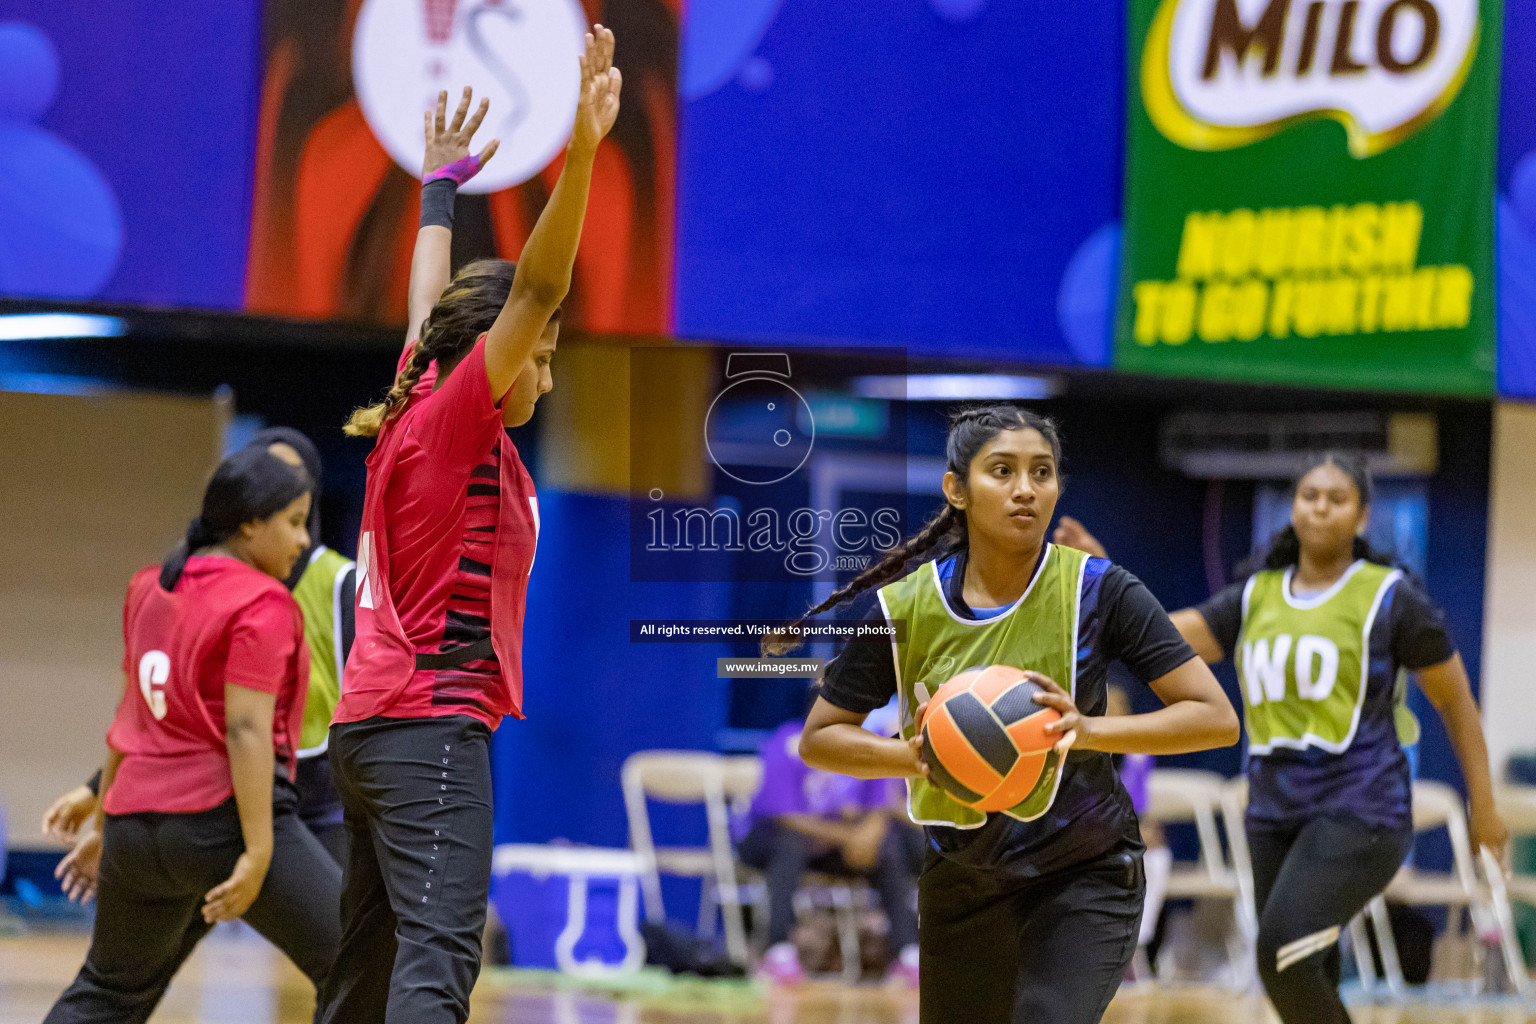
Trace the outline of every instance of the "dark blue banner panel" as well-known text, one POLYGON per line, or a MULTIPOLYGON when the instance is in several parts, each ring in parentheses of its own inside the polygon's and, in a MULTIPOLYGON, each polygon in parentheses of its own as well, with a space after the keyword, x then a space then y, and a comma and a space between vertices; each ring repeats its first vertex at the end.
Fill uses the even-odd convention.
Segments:
POLYGON ((0 296, 95 300, 165 306, 237 308, 242 299, 255 145, 259 0, 162 0, 156 3, 87 3, 80 0, 9 0, 0 14, 0 296))
POLYGON ((1066 5, 1004 3, 999 0, 901 0, 875 5, 844 0, 690 0, 685 14, 681 60, 676 325, 684 337, 778 343, 836 340, 906 346, 911 352, 1104 365, 1117 250, 1121 187, 1122 11, 1108 0, 1066 5))
POLYGON ((1499 270, 1498 391, 1505 395, 1536 400, 1536 80, 1529 72, 1536 64, 1536 4, 1507 2, 1504 11, 1505 46, 1503 64, 1500 137, 1498 165, 1497 258, 1499 270))

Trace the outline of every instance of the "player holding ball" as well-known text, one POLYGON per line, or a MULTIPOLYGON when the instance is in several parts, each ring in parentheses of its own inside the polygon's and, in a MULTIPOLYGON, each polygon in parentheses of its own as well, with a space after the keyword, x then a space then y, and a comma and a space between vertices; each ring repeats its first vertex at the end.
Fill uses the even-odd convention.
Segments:
POLYGON ((799 746, 807 765, 859 777, 906 777, 911 820, 925 826, 930 852, 919 884, 921 1019, 928 1024, 1091 1024, 1100 1020, 1134 953, 1143 901, 1142 842, 1131 803, 1110 760, 1114 753, 1172 754, 1229 745, 1239 738, 1239 720, 1220 686, 1143 584, 1119 566, 1046 540, 1060 491, 1060 442, 1053 422, 1010 404, 966 408, 953 419, 946 443, 945 509, 914 539, 806 614, 809 618, 876 587, 881 616, 898 630, 894 644, 853 643, 831 664, 799 746), (1149 714, 1105 718, 1107 668, 1119 660, 1167 705, 1149 714), (895 694, 900 696, 903 739, 883 738, 859 728, 865 717, 895 694), (931 714, 926 706, 942 685, 967 669, 986 668, 945 691, 931 714), (926 726, 935 750, 925 750, 920 729, 926 726))

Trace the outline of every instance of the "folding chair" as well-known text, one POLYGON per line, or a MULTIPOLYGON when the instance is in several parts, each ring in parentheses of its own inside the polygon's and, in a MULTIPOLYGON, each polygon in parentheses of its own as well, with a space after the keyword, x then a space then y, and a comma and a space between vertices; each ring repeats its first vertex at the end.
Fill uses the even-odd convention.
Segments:
MULTIPOLYGON (((1496 804, 1514 838, 1536 837, 1536 786, 1507 784, 1497 788, 1495 796, 1496 804)), ((1506 882, 1509 895, 1513 899, 1536 908, 1536 874, 1515 874, 1506 882)))
MULTIPOLYGON (((1529 976, 1513 926, 1513 912, 1506 914, 1508 900, 1512 899, 1536 908, 1536 875, 1519 873, 1503 880, 1497 871, 1487 870, 1487 874, 1493 890, 1495 909, 1500 918, 1501 933, 1509 938, 1504 944, 1507 963, 1519 993, 1524 994, 1528 991, 1529 976), (1501 883, 1505 898, 1501 907, 1499 899, 1501 883)), ((1513 838, 1536 837, 1536 786, 1507 784, 1496 788, 1495 802, 1513 838)))
POLYGON ((724 924, 727 954, 733 962, 746 966, 749 957, 734 851, 729 834, 729 804, 749 800, 761 783, 761 761, 754 757, 723 757, 706 751, 639 751, 625 760, 621 778, 632 848, 640 858, 646 920, 659 924, 667 919, 659 880, 661 874, 701 879, 701 916, 707 912, 712 920, 714 904, 717 900, 724 924), (676 804, 700 804, 705 808, 708 840, 703 847, 657 847, 652 836, 647 800, 676 804))
MULTIPOLYGON (((1236 815, 1236 833, 1241 836, 1241 803, 1232 803, 1239 793, 1225 794, 1226 781, 1216 773, 1184 769, 1153 769, 1148 778, 1148 817, 1166 824, 1194 824, 1199 842, 1199 855, 1196 863, 1175 861, 1167 883, 1167 899, 1224 900, 1232 903, 1236 938, 1228 941, 1230 984, 1236 988, 1245 988, 1251 980, 1252 936, 1257 933, 1247 908, 1252 906, 1251 868, 1242 873, 1226 858, 1217 824, 1218 815, 1227 821, 1229 840, 1234 832, 1232 813, 1236 815), (1234 804, 1230 815, 1225 804, 1234 804), (1246 905, 1242 894, 1249 893, 1246 905)), ((1243 865, 1247 864, 1246 847, 1243 843, 1243 865)))
POLYGON ((1385 898, 1413 906, 1443 906, 1457 913, 1458 930, 1464 933, 1467 916, 1478 933, 1496 931, 1515 986, 1522 992, 1527 982, 1507 906, 1502 914, 1489 906, 1498 902, 1491 888, 1495 883, 1491 877, 1486 885, 1479 885, 1477 860, 1472 849, 1461 796, 1446 783, 1417 779, 1413 784, 1413 827, 1416 835, 1444 828, 1450 839, 1454 864, 1451 872, 1437 872, 1404 865, 1388 885, 1384 894, 1372 901, 1369 911, 1390 990, 1396 995, 1405 991, 1394 941, 1387 918, 1385 898))

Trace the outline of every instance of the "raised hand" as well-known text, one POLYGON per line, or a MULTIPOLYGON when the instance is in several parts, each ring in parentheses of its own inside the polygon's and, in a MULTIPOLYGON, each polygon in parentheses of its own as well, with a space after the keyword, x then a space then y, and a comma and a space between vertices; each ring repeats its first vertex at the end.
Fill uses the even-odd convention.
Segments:
POLYGON ((1056 544, 1079 549, 1095 557, 1106 558, 1107 554, 1103 546, 1086 528, 1082 523, 1071 517, 1063 515, 1060 519, 1052 538, 1056 544))
POLYGON ((492 139, 478 155, 470 155, 471 139, 488 112, 489 100, 483 97, 473 114, 469 114, 473 91, 467 85, 451 121, 446 120, 447 90, 440 91, 435 110, 425 111, 425 152, 422 175, 423 182, 436 178, 449 177, 461 186, 473 177, 493 156, 499 145, 499 139, 492 139))
POLYGON ((619 110, 622 79, 620 71, 612 65, 615 43, 613 33, 602 25, 595 25, 585 38, 585 53, 580 57, 581 75, 581 88, 571 142, 572 147, 584 152, 592 152, 614 125, 619 110))

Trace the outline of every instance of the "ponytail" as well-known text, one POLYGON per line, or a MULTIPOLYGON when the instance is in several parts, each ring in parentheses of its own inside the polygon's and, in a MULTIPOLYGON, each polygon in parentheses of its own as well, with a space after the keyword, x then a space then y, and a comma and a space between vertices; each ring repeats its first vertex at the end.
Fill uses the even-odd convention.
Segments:
POLYGON ((161 587, 167 591, 173 590, 184 570, 187 562, 193 552, 217 542, 204 525, 200 515, 191 521, 183 539, 172 553, 162 564, 159 579, 161 587))
POLYGON ((918 534, 850 582, 832 593, 823 601, 772 633, 761 643, 761 652, 766 656, 782 656, 799 647, 801 642, 796 636, 796 630, 808 620, 875 587, 880 586, 899 577, 908 563, 949 541, 953 547, 963 546, 965 537, 964 513, 946 503, 943 509, 918 534))
POLYGON ((437 362, 440 378, 445 377, 474 345, 479 337, 490 330, 509 298, 517 264, 507 260, 487 258, 469 262, 454 276, 422 324, 420 337, 412 344, 411 353, 382 402, 355 410, 343 428, 346 435, 377 437, 384 425, 404 411, 410 395, 431 363, 437 362))
POLYGON ((401 368, 384 400, 376 404, 354 410, 343 429, 347 436, 377 437, 386 422, 400 413, 431 361, 419 339, 412 344, 411 354, 401 368))
MULTIPOLYGON (((885 558, 791 622, 770 634, 760 645, 763 655, 784 655, 801 645, 794 632, 811 618, 901 576, 910 562, 936 550, 942 555, 961 549, 968 543, 965 513, 946 502, 944 508, 911 540, 890 552, 885 558)), ((1062 455, 1058 428, 1053 420, 1012 404, 998 403, 967 406, 953 414, 946 440, 946 469, 963 480, 978 452, 1005 430, 1037 430, 1051 447, 1059 475, 1062 455)))
POLYGON ((162 563, 158 582, 165 591, 174 590, 191 556, 199 550, 221 542, 237 534, 243 524, 266 520, 312 489, 313 484, 307 472, 271 454, 266 447, 247 447, 229 456, 218 466, 205 490, 201 512, 190 523, 182 541, 162 563))

